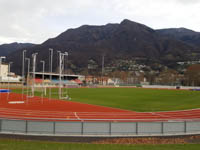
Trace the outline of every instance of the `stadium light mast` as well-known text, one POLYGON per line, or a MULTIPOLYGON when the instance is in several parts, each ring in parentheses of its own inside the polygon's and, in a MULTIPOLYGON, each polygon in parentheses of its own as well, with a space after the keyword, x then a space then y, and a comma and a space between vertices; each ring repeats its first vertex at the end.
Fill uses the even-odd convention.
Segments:
POLYGON ((64 62, 65 56, 68 56, 68 52, 63 53, 59 52, 59 98, 62 99, 62 91, 61 86, 62 74, 64 70, 64 62))
MULTIPOLYGON (((49 48, 50 55, 49 58, 49 66, 50 78, 50 82, 52 82, 52 72, 54 71, 52 71, 53 57, 53 49, 51 48, 49 48)), ((51 99, 51 86, 49 89, 49 99, 51 99)))
POLYGON ((35 88, 34 90, 35 86, 35 78, 36 64, 36 58, 38 53, 34 53, 33 55, 32 53, 33 65, 33 77, 32 90, 32 94, 33 98, 34 96, 35 88))
POLYGON ((41 62, 43 66, 42 75, 42 92, 43 90, 42 95, 42 104, 43 102, 45 89, 44 91, 44 77, 45 65, 45 61, 39 61, 41 62))
POLYGON ((26 50, 23 50, 22 59, 22 101, 24 98, 24 66, 25 60, 26 50))
MULTIPOLYGON (((59 67, 60 63, 60 55, 61 51, 57 51, 57 64, 59 67)), ((56 69, 56 71, 57 71, 57 70, 56 69)))
POLYGON ((29 94, 28 89, 28 81, 30 77, 29 73, 30 75, 30 58, 25 58, 25 59, 27 62, 27 85, 26 83, 27 89, 27 94, 26 99, 28 103, 28 98, 29 94))
MULTIPOLYGON (((11 64, 13 64, 13 62, 9 62, 8 67, 8 91, 10 88, 10 81, 9 76, 11 68, 11 64)), ((9 98, 9 93, 11 92, 8 92, 7 95, 7 102, 9 98)))

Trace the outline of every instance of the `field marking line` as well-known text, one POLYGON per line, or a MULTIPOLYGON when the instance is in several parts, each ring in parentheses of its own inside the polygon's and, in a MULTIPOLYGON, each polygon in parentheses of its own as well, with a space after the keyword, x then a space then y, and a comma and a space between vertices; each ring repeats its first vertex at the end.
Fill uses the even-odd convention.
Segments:
POLYGON ((152 112, 152 114, 157 116, 170 118, 172 117, 168 115, 159 114, 155 112, 152 112))
POLYGON ((77 112, 74 112, 75 117, 79 120, 81 120, 79 116, 78 117, 77 112))
MULTIPOLYGON (((48 113, 43 111, 34 111, 26 110, 14 111, 11 109, 7 109, 1 110, 0 108, 0 112, 4 113, 11 114, 16 112, 20 114, 25 113, 31 113, 31 115, 39 115, 39 114, 43 116, 44 118, 44 116, 48 116, 52 115, 52 111, 49 115, 49 111, 48 113)), ((163 117, 172 118, 181 118, 185 116, 189 116, 187 117, 194 115, 194 117, 190 117, 191 119, 197 116, 194 112, 192 112, 189 114, 181 114, 183 113, 177 114, 179 113, 173 114, 161 114, 153 112, 153 113, 150 114, 163 117)), ((87 114, 83 113, 82 115, 80 112, 81 116, 88 117, 95 117, 96 115, 97 119, 99 117, 105 117, 105 114, 107 113, 90 113, 88 112, 87 114)), ((113 113, 108 115, 111 117, 113 115, 123 116, 126 117, 130 117, 130 119, 133 114, 121 113, 113 113)), ((64 115, 70 115, 70 116, 73 114, 69 112, 61 113, 56 112, 56 114, 60 116, 60 117, 64 115)), ((137 115, 135 115, 141 118, 143 118, 143 116, 137 115)), ((76 117, 78 116, 76 111, 76 117)))
POLYGON ((57 111, 50 111, 44 110, 46 111, 40 110, 26 109, 19 109, 5 108, 1 107, 0 110, 4 110, 2 109, 11 111, 16 112, 31 112, 44 113, 45 112, 49 114, 49 112, 56 113, 61 113, 66 114, 64 113, 69 113, 73 114, 73 112, 57 111))
MULTIPOLYGON (((156 122, 164 121, 168 122, 179 121, 199 121, 199 118, 189 119, 169 119, 171 120, 167 119, 111 119, 113 118, 106 119, 91 119, 87 118, 78 120, 79 119, 68 118, 70 119, 62 118, 40 118, 36 117, 38 118, 34 117, 23 117, 23 119, 32 120, 49 120, 53 121, 51 120, 66 121, 123 121, 121 122, 126 121, 131 121, 136 122, 141 121, 156 122)), ((12 120, 20 120, 22 119, 21 117, 19 118, 18 116, 12 117, 3 115, 1 116, 0 117, 1 119, 8 118, 12 120)))

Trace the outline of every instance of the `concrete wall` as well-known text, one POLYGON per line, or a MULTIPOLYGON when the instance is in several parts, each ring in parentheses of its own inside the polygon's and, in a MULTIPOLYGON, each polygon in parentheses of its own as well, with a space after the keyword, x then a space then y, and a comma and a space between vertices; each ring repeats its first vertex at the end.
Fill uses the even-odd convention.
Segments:
POLYGON ((173 135, 196 134, 200 134, 200 121, 182 122, 63 122, 41 121, 32 121, 16 120, 12 120, 0 119, 0 133, 10 133, 14 134, 16 133, 32 135, 39 135, 43 134, 52 135, 65 135, 63 136, 72 135, 78 135, 103 136, 129 136, 154 135, 173 135))

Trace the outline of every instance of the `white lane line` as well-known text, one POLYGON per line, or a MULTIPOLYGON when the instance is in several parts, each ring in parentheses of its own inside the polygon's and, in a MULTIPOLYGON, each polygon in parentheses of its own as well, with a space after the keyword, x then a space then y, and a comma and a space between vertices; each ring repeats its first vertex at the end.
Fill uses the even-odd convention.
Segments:
POLYGON ((77 112, 74 112, 75 117, 79 120, 81 120, 77 114, 77 112))

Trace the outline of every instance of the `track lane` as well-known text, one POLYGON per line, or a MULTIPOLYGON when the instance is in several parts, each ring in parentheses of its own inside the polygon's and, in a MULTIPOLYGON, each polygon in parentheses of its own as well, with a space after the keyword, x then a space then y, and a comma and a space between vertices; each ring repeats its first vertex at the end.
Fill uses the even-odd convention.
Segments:
POLYGON ((39 97, 28 98, 28 102, 25 94, 23 100, 22 100, 22 94, 10 93, 8 97, 8 93, 1 93, 0 106, 0 117, 3 118, 24 119, 27 120, 29 119, 34 120, 48 120, 71 121, 71 120, 78 121, 91 120, 96 121, 127 121, 162 121, 185 120, 200 120, 200 109, 184 110, 180 111, 158 112, 137 112, 119 109, 107 107, 79 103, 70 101, 66 101, 53 99, 50 100, 47 98, 42 99, 39 97), (17 104, 9 104, 9 102, 14 102, 17 101, 23 101, 25 103, 17 104))

